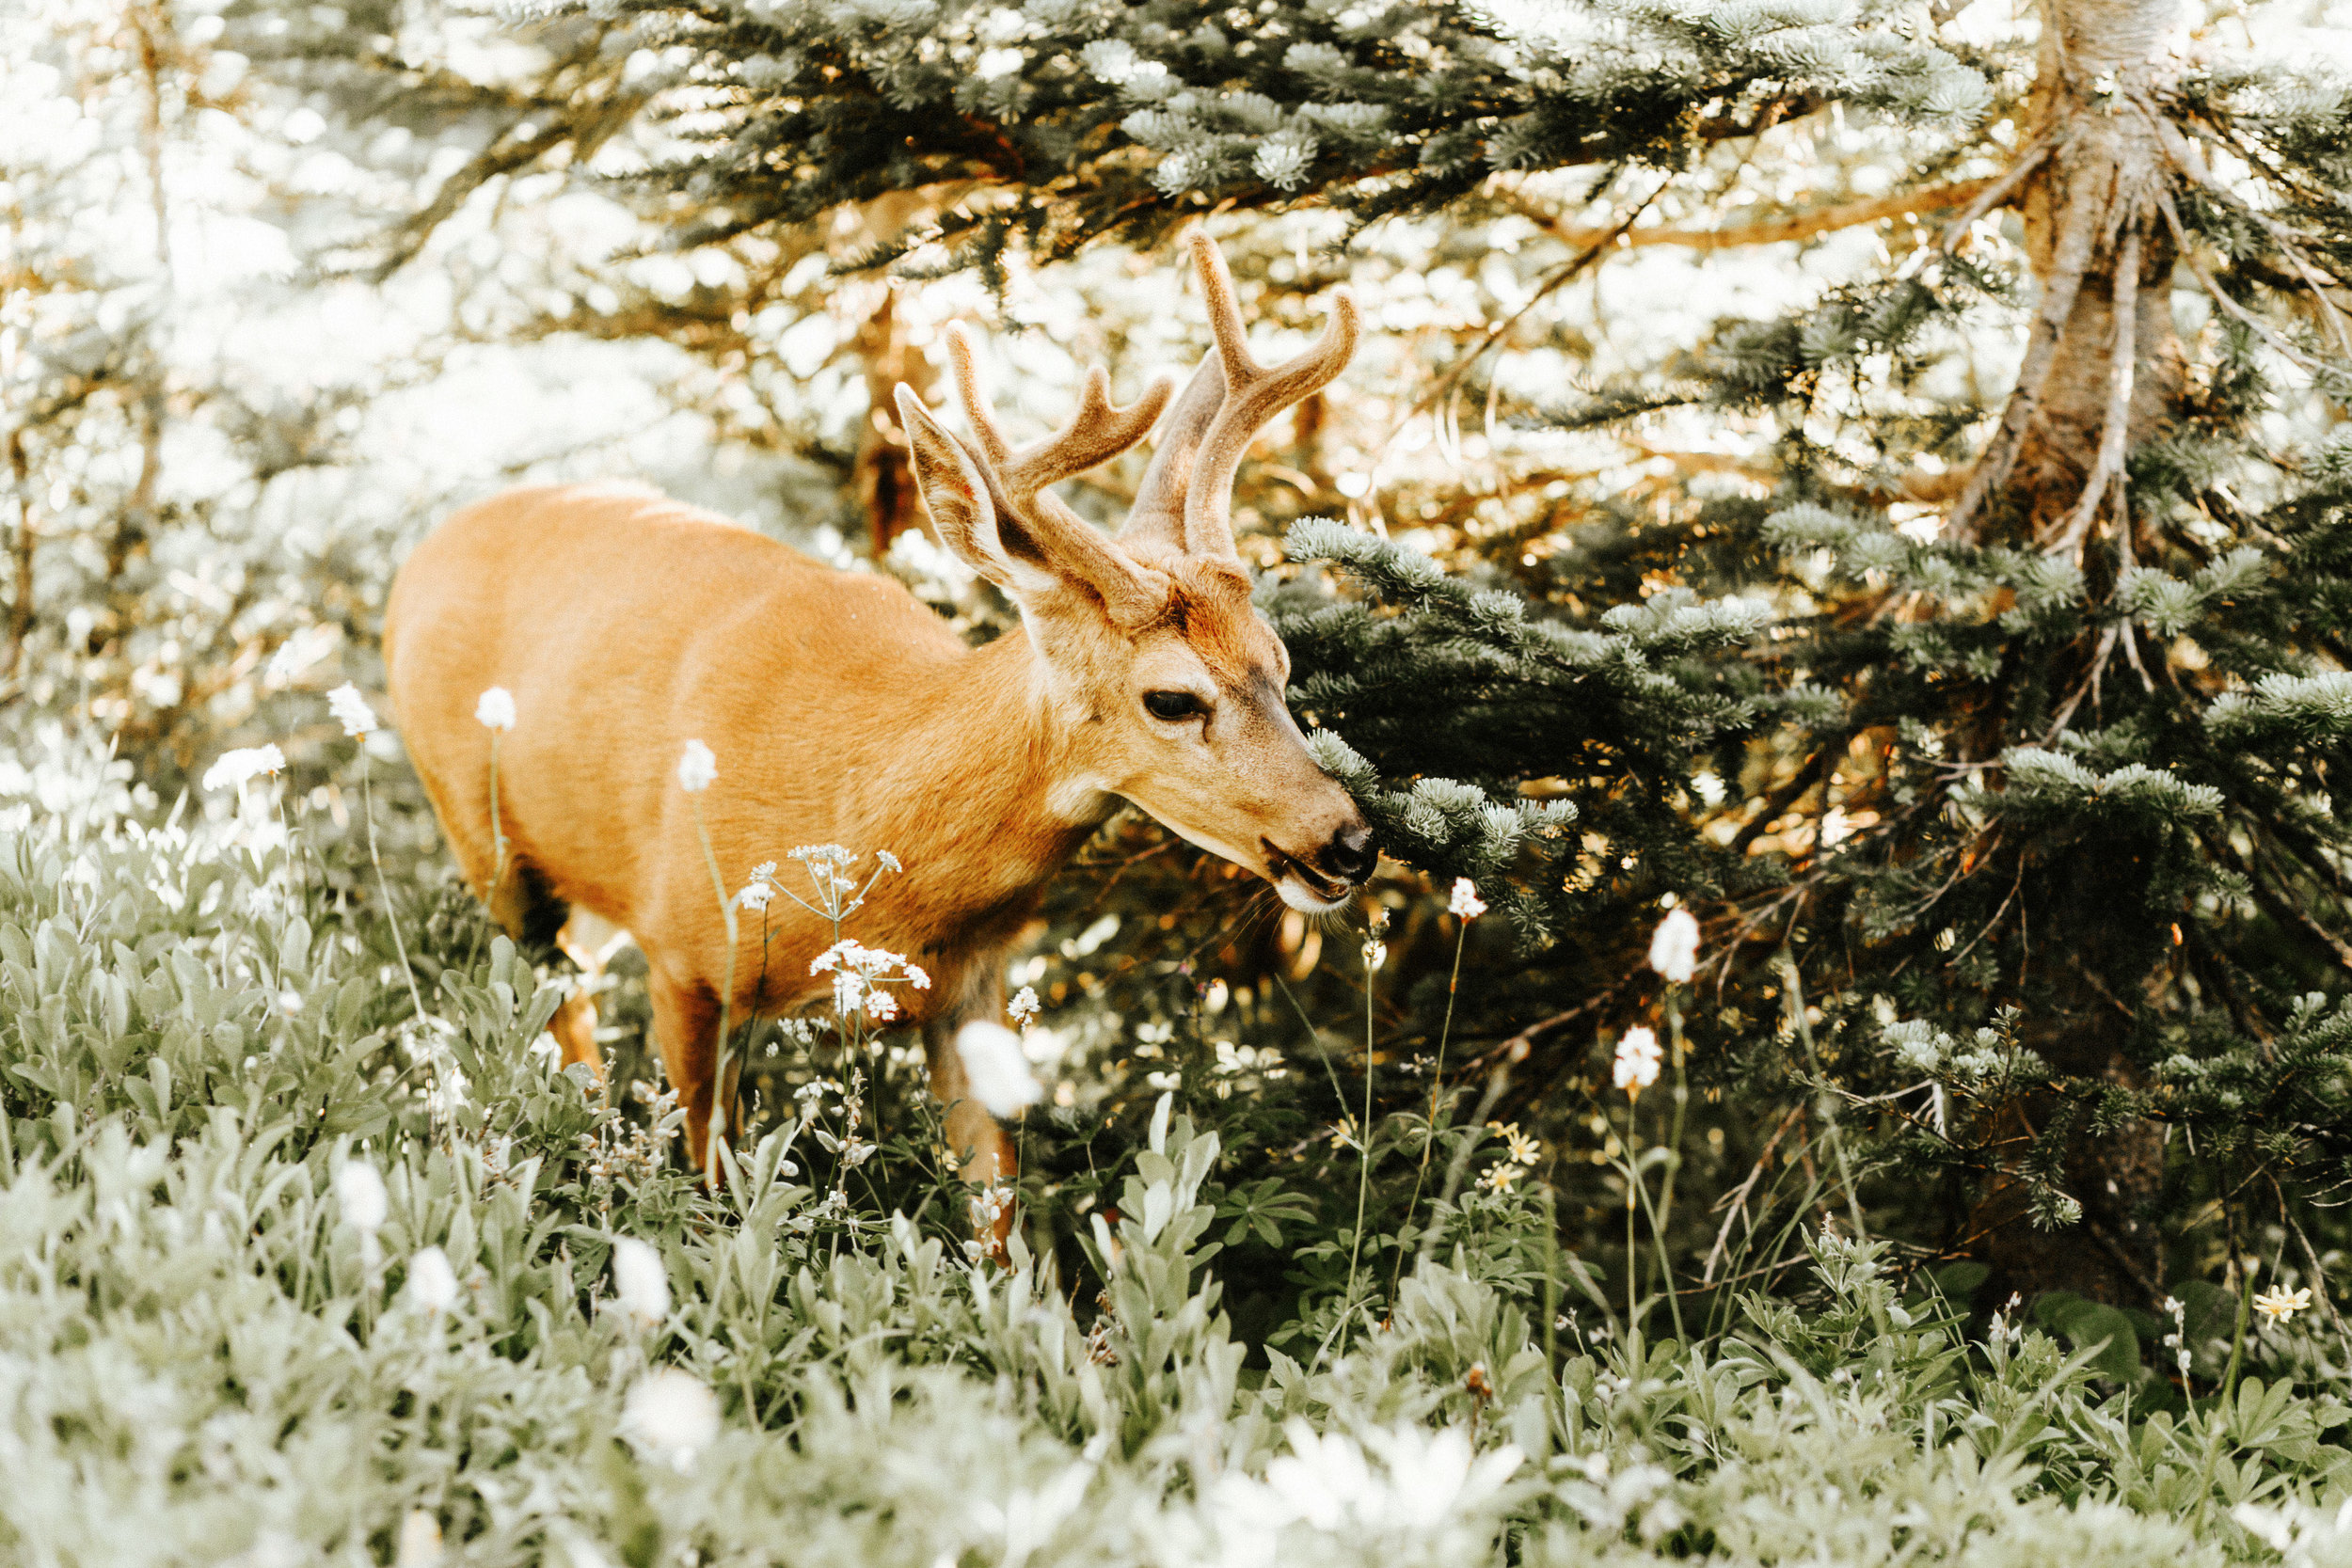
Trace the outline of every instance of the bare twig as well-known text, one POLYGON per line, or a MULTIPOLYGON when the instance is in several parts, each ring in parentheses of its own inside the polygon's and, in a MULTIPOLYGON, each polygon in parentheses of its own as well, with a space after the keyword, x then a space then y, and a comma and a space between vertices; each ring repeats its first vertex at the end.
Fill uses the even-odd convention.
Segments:
POLYGON ((2352 358, 2352 330, 2347 330, 2344 315, 2329 297, 2322 277, 2283 227, 2243 200, 2213 176, 2169 119, 2153 115, 2159 139, 2171 164, 2185 178, 2265 230, 2309 287, 2343 354, 2352 358))
MULTIPOLYGON (((1920 191, 1898 193, 1866 200, 1818 207, 1770 219, 1709 230, 1649 229, 1626 231, 1625 246, 1632 249, 1664 245, 1707 251, 1750 245, 1783 243, 1891 217, 1944 210, 1980 200, 1990 188, 2013 185, 2014 169, 2003 175, 1956 182, 1920 191)), ((1577 246, 1615 244, 1615 231, 1567 227, 1543 216, 1529 204, 1516 200, 1512 204, 1528 216, 1537 217, 1556 238, 1577 246)))
POLYGON ((2229 295, 2196 259, 2191 243, 2169 193, 2158 191, 2154 201, 2175 238, 2181 258, 2218 307, 2260 336, 2270 346, 2300 367, 2316 373, 2323 368, 2320 362, 2287 342, 2229 295))
POLYGON ((1790 1109, 1768 1139, 1747 1178, 1718 1205, 1729 1210, 1703 1268, 1701 1283, 1712 1285, 1715 1268, 1723 1261, 1733 1223, 1744 1212, 1746 1200, 1762 1175, 1772 1152, 1788 1131, 1803 1116, 1804 1107, 1801 1104, 1790 1109))

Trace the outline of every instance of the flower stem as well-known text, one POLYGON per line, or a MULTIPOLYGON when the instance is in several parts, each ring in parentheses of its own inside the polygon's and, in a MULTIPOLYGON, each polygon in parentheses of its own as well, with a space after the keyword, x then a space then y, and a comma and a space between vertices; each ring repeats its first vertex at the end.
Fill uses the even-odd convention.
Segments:
MULTIPOLYGON (((499 797, 499 772, 500 731, 494 727, 490 731, 490 753, 488 776, 490 816, 494 846, 494 869, 492 880, 484 896, 485 905, 495 921, 496 898, 502 881, 507 851, 507 840, 503 833, 499 797)), ((481 933, 479 928, 469 947, 466 967, 469 973, 479 956, 481 933)))
POLYGON ((1639 1253, 1636 1223, 1637 1208, 1641 1190, 1638 1164, 1638 1088, 1629 1091, 1629 1115, 1627 1128, 1627 1168, 1626 1222, 1628 1241, 1628 1254, 1626 1262, 1627 1323, 1629 1354, 1638 1358, 1640 1343, 1636 1297, 1639 1253))
MULTIPOLYGON (((1440 1099, 1443 1092, 1443 1069, 1469 920, 1457 920, 1457 946, 1448 982, 1448 998, 1433 1070, 1428 1124, 1412 1194, 1406 1213, 1407 1226, 1417 1211, 1438 1131, 1440 1099)), ((1391 1283, 1391 1295, 1395 1293, 1404 1260, 1402 1236, 1391 1283)))
POLYGON ((425 1018, 426 1011, 405 945, 405 942, 381 863, 373 814, 370 761, 363 739, 360 752, 363 807, 371 862, 375 874, 404 978, 406 982, 420 1023, 425 1018))
POLYGON ((1667 1299, 1678 1341, 1686 1338, 1672 1271, 1670 1246, 1667 1232, 1673 1203, 1674 1190, 1681 1161, 1688 1096, 1682 1027, 1678 1006, 1678 989, 1670 983, 1666 988, 1665 1009, 1675 1070, 1674 1114, 1660 1196, 1651 1206, 1654 1237, 1667 1299))
POLYGON ((1359 1135, 1361 1162, 1358 1205, 1351 1241, 1349 1270, 1340 1314, 1317 1354, 1315 1365, 1319 1367, 1325 1351, 1337 1341, 1337 1353, 1343 1353, 1346 1329, 1352 1319, 1368 1202, 1372 1158, 1372 1118, 1374 1089, 1375 1001, 1375 977, 1374 944, 1376 935, 1365 946, 1365 996, 1366 1041, 1364 1064, 1364 1106, 1359 1135))

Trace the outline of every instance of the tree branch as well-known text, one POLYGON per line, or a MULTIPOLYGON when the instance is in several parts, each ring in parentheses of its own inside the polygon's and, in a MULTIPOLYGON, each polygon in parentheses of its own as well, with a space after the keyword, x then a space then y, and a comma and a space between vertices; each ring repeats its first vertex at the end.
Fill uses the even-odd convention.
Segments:
MULTIPOLYGON (((1630 248, 1671 245, 1705 251, 1749 245, 1783 243, 1908 214, 1945 210, 1970 202, 1994 185, 2007 182, 2009 176, 1994 176, 1867 200, 1816 208, 1777 218, 1711 230, 1638 229, 1623 231, 1623 244, 1630 248)), ((1566 227, 1514 195, 1509 199, 1514 209, 1543 223, 1555 238, 1580 248, 1614 243, 1614 230, 1566 227)))
POLYGON ((2047 280, 2017 381, 1998 429, 1976 467, 1946 526, 1954 540, 1972 541, 1975 516, 1990 493, 2008 479, 2053 366, 2057 348, 2093 254, 2097 226, 2090 202, 2076 202, 2056 247, 2051 277, 2047 280))
POLYGON ((2071 556, 2076 562, 2110 485, 2122 485, 2130 405, 2135 385, 2137 344, 2137 296, 2141 245, 2140 231, 2136 223, 2124 231, 2113 275, 2111 313, 2114 323, 2109 397, 2093 468, 2075 505, 2048 554, 2071 556))

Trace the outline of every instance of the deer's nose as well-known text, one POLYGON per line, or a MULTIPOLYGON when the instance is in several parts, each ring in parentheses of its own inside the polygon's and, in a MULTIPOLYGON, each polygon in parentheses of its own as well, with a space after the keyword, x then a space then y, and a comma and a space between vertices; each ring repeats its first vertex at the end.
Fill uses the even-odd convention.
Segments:
POLYGON ((1352 884, 1362 882, 1369 877, 1377 861, 1377 851, 1370 828, 1360 821, 1340 828, 1325 847, 1321 859, 1326 871, 1352 884))

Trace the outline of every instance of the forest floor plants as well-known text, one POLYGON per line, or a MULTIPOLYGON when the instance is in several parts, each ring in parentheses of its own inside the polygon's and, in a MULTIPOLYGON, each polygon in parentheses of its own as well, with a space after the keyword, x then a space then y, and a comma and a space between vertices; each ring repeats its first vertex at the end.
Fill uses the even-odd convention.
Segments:
MULTIPOLYGON (((24 1563, 1585 1563, 1706 1555, 1725 1562, 2196 1563, 2338 1560, 2352 1465, 2333 1392, 2277 1374, 2296 1343, 2292 1314, 2249 1327, 2233 1373, 2176 1417, 2015 1313, 1977 1327, 1922 1275, 1898 1273, 1883 1243, 1809 1232, 1799 1287, 1742 1295, 1729 1331, 1704 1340, 1586 1336, 1551 1321, 1555 1287, 1514 1261, 1526 1234, 1460 1226, 1388 1291, 1377 1318, 1311 1366, 1226 1311, 1223 1101, 1163 1094, 1115 1167, 1073 1260, 1012 1233, 1003 1263, 967 1257, 955 1205, 872 1212, 801 1176, 789 1127, 739 1148, 716 1196, 667 1155, 675 1109, 646 1128, 537 1043, 559 995, 501 937, 473 965, 456 930, 430 998, 457 1072, 440 1089, 418 1082, 396 1039, 416 1001, 377 914, 334 898, 292 842, 122 800, 103 810, 36 814, 0 837, 0 1553, 24 1563)), ((1286 1211, 1293 1247, 1340 1246, 1286 1211)), ((1365 1258, 1410 1240, 1360 1236, 1365 1258)), ((2212 1323, 2183 1323, 2209 1359, 2212 1323)))

